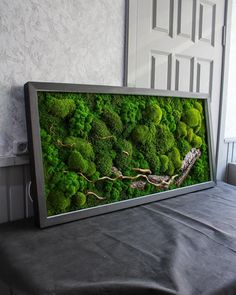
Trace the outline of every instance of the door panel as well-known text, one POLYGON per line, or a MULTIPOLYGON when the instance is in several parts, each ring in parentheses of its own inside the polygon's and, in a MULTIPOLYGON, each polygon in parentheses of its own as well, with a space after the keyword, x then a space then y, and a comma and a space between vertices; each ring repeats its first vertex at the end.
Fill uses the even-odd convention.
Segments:
POLYGON ((153 25, 152 29, 155 30, 166 33, 167 35, 171 36, 172 30, 173 9, 173 0, 153 0, 153 4, 152 8, 153 12, 152 14, 153 18, 153 22, 152 20, 153 25))
POLYGON ((172 58, 170 54, 166 52, 156 51, 152 51, 151 54, 151 88, 158 89, 171 89, 171 62, 172 58))
POLYGON ((213 61, 211 60, 204 59, 198 58, 197 61, 197 66, 196 89, 197 92, 208 93, 210 94, 211 92, 212 79, 213 65, 213 61))
POLYGON ((193 78, 194 64, 194 60, 191 56, 181 55, 176 55, 175 58, 175 90, 181 91, 185 91, 189 92, 193 91, 193 78), (186 79, 181 79, 184 75, 186 79))
POLYGON ((177 23, 177 35, 183 37, 187 39, 192 39, 192 33, 194 24, 193 23, 193 13, 195 13, 195 10, 193 10, 193 1, 185 0, 178 0, 177 23))
POLYGON ((199 20, 199 40, 205 42, 206 42, 214 46, 215 42, 215 20, 216 8, 216 4, 211 2, 205 1, 200 1, 199 20))

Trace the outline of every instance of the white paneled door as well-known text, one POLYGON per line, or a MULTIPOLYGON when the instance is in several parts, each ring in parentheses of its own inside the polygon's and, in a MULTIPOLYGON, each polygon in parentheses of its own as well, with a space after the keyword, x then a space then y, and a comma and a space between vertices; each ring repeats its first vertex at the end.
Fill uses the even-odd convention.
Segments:
POLYGON ((211 98, 211 108, 213 120, 213 131, 214 143, 216 144, 221 82, 222 53, 224 44, 224 20, 225 0, 129 0, 128 51, 127 55, 128 59, 127 64, 127 86, 161 89, 208 93, 211 98))

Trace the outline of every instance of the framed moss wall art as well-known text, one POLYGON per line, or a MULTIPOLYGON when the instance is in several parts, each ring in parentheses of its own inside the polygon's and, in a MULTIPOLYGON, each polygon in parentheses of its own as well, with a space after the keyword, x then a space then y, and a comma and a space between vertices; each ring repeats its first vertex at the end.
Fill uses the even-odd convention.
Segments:
POLYGON ((210 119, 207 96, 202 94, 119 87, 65 84, 29 82, 25 85, 25 91, 27 122, 31 165, 32 189, 31 194, 34 200, 35 214, 37 223, 40 227, 44 227, 126 208, 211 187, 214 185, 214 176, 210 119))

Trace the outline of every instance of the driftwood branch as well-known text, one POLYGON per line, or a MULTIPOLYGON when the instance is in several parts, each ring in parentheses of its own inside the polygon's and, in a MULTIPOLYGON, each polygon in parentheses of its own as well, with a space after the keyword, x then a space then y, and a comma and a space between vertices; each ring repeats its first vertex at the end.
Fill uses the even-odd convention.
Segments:
POLYGON ((144 190, 145 186, 147 182, 145 181, 135 181, 131 183, 130 187, 135 189, 144 190))
POLYGON ((112 173, 113 173, 118 177, 122 176, 122 172, 118 170, 114 165, 112 168, 112 173))
POLYGON ((193 148, 185 157, 184 162, 183 160, 182 171, 183 171, 181 175, 176 181, 176 185, 179 186, 182 184, 188 175, 191 169, 195 163, 197 159, 201 156, 201 151, 199 149, 193 148))
POLYGON ((169 176, 163 176, 149 175, 147 178, 148 182, 153 185, 160 188, 168 188, 171 183, 173 183, 174 179, 179 175, 175 175, 171 177, 169 176), (156 180, 160 179, 159 180, 159 181, 156 180))

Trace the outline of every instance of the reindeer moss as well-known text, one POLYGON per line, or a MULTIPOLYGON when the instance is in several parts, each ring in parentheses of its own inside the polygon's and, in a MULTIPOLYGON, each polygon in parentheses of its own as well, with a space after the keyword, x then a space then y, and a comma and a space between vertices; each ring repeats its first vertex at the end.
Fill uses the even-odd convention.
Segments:
MULTIPOLYGON (((184 157, 193 147, 200 148, 202 155, 196 163, 182 186, 204 182, 209 180, 209 171, 204 110, 204 105, 201 100, 178 98, 170 98, 136 95, 129 95, 78 93, 49 93, 39 92, 39 108, 42 150, 45 180, 45 192, 49 215, 53 215, 142 196, 160 191, 148 182, 142 191, 131 187, 132 179, 121 179, 119 175, 134 177, 140 173, 135 168, 151 170, 152 174, 159 175, 174 175, 179 173, 184 157), (89 192, 95 193, 92 196, 89 192)), ((145 181, 144 177, 136 180, 145 181)))

